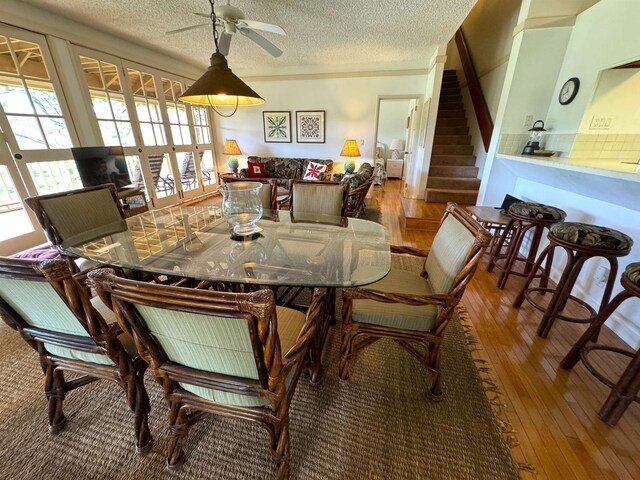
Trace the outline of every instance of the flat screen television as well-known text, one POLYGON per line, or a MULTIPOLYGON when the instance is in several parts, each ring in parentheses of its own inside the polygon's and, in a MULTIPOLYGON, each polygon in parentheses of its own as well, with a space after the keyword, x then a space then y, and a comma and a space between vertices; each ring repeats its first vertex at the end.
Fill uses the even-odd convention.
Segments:
POLYGON ((109 147, 77 147, 71 149, 83 186, 88 187, 101 185, 109 183, 114 183, 118 191, 136 187, 132 184, 123 150, 121 146, 111 146, 109 147))

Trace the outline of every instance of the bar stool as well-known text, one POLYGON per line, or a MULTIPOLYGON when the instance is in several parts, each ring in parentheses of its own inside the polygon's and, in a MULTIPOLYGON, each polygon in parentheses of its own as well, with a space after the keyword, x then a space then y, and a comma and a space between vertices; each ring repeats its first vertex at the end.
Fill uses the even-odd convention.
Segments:
POLYGON ((587 345, 614 311, 626 300, 633 297, 640 298, 640 262, 628 265, 621 278, 621 284, 624 290, 617 295, 600 313, 564 358, 560 365, 562 369, 571 370, 580 359, 589 372, 612 390, 599 413, 599 418, 609 425, 615 426, 632 401, 640 402, 638 394, 640 390, 640 348, 634 352, 626 349, 595 343, 587 345), (609 379, 595 368, 588 359, 588 353, 593 350, 602 350, 614 352, 631 358, 630 362, 616 383, 609 379))
MULTIPOLYGON (((511 218, 498 208, 489 206, 467 206, 466 209, 470 212, 472 217, 478 221, 483 227, 493 235, 492 241, 484 254, 492 255, 499 242, 500 237, 502 236, 507 225, 511 220, 511 218)), ((508 243, 512 235, 508 234, 507 242, 501 248, 508 248, 508 243)))
POLYGON ((536 333, 542 338, 546 338, 556 319, 577 323, 590 323, 609 301, 617 274, 618 264, 617 258, 628 254, 634 241, 624 233, 604 227, 576 222, 560 222, 551 226, 548 236, 550 243, 540 255, 532 271, 513 304, 517 309, 526 300, 537 309, 545 313, 536 333), (598 312, 586 302, 572 295, 571 292, 585 262, 592 257, 603 257, 609 262, 610 271, 598 312), (534 273, 545 261, 545 270, 550 271, 554 250, 559 247, 563 248, 567 254, 568 260, 556 289, 547 288, 547 284, 534 288, 530 287, 534 277, 534 273), (569 300, 576 302, 588 310, 590 315, 583 318, 573 317, 561 313, 569 300), (546 293, 550 292, 554 294, 546 307, 534 300, 532 296, 533 292, 546 293))
MULTIPOLYGON (((493 252, 487 271, 491 272, 495 267, 502 271, 497 285, 500 290, 504 288, 508 279, 511 274, 524 277, 528 277, 534 266, 535 257, 545 228, 549 228, 553 224, 563 220, 566 216, 566 212, 558 208, 531 202, 516 202, 509 207, 508 216, 512 218, 506 226, 498 244, 493 252), (531 243, 526 257, 520 256, 519 254, 525 235, 532 230, 531 243), (510 234, 511 236, 506 254, 501 254, 502 247, 510 234), (524 263, 524 268, 522 272, 516 270, 515 265, 519 262, 524 263)), ((534 268, 532 275, 541 278, 541 285, 546 287, 550 269, 546 268, 541 274, 534 268)))

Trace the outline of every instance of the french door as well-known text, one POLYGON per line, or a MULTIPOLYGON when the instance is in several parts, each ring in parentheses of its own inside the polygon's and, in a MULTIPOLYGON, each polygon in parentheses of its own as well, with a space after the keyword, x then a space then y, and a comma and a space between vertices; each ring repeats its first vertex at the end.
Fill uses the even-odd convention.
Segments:
POLYGON ((22 204, 22 199, 28 196, 81 187, 79 176, 72 158, 70 149, 78 141, 56 72, 44 37, 31 32, 0 25, 0 129, 2 133, 0 146, 0 254, 8 254, 44 241, 45 237, 31 211, 22 204))
POLYGON ((178 101, 179 97, 185 89, 185 79, 138 64, 76 46, 75 50, 78 56, 82 76, 87 87, 83 93, 91 106, 93 115, 104 145, 122 145, 126 155, 132 181, 143 187, 151 207, 160 207, 213 190, 217 184, 213 170, 213 148, 208 108, 193 108, 178 101))

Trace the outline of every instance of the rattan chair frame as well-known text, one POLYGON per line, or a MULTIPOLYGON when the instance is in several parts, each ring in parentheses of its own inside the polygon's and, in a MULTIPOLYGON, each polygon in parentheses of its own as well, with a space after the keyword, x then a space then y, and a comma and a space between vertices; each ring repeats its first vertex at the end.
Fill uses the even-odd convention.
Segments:
POLYGON ((63 411, 63 402, 68 392, 87 384, 103 379, 115 381, 124 391, 130 408, 134 414, 135 446, 137 454, 148 452, 154 442, 147 423, 150 406, 143 380, 147 365, 139 356, 133 360, 117 337, 124 332, 117 323, 108 324, 90 303, 90 297, 80 283, 85 278, 83 274, 72 276, 65 260, 53 259, 39 263, 23 259, 0 258, 0 276, 20 280, 39 282, 49 282, 85 330, 89 336, 66 334, 32 326, 4 300, 0 297, 0 315, 11 328, 19 332, 22 337, 38 354, 41 367, 45 375, 45 393, 48 400, 48 420, 50 433, 57 433, 65 427, 66 421, 63 411), (57 356, 47 351, 45 343, 93 354, 106 355, 114 365, 103 365, 81 360, 57 356), (67 382, 64 378, 64 371, 73 372, 81 376, 67 382))
MULTIPOLYGON (((339 374, 341 380, 349 380, 352 361, 357 352, 382 338, 389 338, 393 340, 418 359, 431 375, 432 383, 429 393, 436 400, 442 397, 440 363, 440 347, 445 330, 468 284, 471 280, 484 253, 493 238, 486 230, 463 209, 453 203, 449 203, 439 225, 450 215, 454 217, 474 235, 475 239, 466 256, 463 267, 455 278, 450 291, 446 294, 416 295, 386 292, 367 288, 352 288, 343 290, 343 325, 339 374), (357 299, 372 300, 385 303, 395 303, 412 306, 431 305, 440 307, 432 331, 415 331, 357 322, 353 320, 353 302, 357 299)), ((397 254, 406 254, 426 259, 428 255, 427 251, 409 247, 391 246, 391 252, 397 254)), ((422 278, 429 278, 423 267, 422 278)))
POLYGON ((73 260, 80 257, 70 255, 63 251, 61 247, 64 241, 58 230, 47 215, 43 205, 43 201, 56 198, 77 195, 81 195, 90 192, 100 190, 108 190, 122 219, 126 218, 121 204, 117 196, 117 191, 114 184, 105 184, 102 185, 39 196, 28 197, 24 201, 33 211, 51 244, 57 249, 61 256, 67 260, 69 267, 73 273, 78 273, 78 268, 73 260))
POLYGON ((349 190, 348 195, 347 204, 345 212, 345 216, 359 218, 364 212, 365 199, 373 182, 373 177, 372 177, 357 187, 349 190), (349 202, 350 199, 354 199, 353 202, 349 202))
POLYGON ((89 273, 90 282, 104 302, 113 307, 117 319, 123 328, 132 334, 140 354, 150 366, 153 376, 163 388, 170 411, 167 468, 175 469, 184 462, 183 446, 190 427, 205 413, 240 418, 259 424, 270 433, 272 451, 278 470, 277 479, 284 479, 289 477, 289 406, 302 369, 308 367, 312 376, 320 369, 321 346, 318 341, 318 332, 324 331, 324 289, 315 289, 304 323, 298 338, 289 351, 283 354, 277 330, 276 309, 272 290, 265 289, 250 293, 232 293, 182 288, 144 283, 118 277, 108 268, 89 273), (206 315, 218 315, 246 322, 251 340, 258 376, 256 380, 200 370, 171 362, 161 347, 151 334, 135 308, 136 304, 206 315), (270 401, 270 405, 258 407, 242 407, 214 402, 186 391, 180 386, 181 382, 236 394, 263 397, 270 401), (289 386, 285 383, 288 373, 297 366, 297 370, 289 386))

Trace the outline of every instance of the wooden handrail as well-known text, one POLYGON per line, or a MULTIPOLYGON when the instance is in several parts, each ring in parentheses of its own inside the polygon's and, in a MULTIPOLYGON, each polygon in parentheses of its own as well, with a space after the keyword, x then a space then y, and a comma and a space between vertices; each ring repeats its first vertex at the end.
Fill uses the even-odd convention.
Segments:
POLYGON ((485 150, 488 151, 493 130, 493 122, 476 73, 461 27, 456 31, 455 38, 456 44, 459 54, 474 108, 476 115, 485 150))

